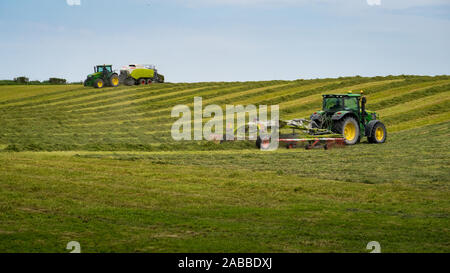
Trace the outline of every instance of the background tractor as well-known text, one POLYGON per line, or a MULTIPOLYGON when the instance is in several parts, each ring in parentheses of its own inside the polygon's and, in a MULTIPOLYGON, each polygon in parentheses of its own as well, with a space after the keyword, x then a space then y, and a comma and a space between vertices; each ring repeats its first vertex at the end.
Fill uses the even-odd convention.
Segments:
POLYGON ((130 64, 130 65, 122 67, 120 73, 120 82, 124 84, 129 86, 136 85, 144 85, 154 83, 164 83, 164 76, 158 73, 158 72, 154 65, 148 65, 130 64))
POLYGON ((84 86, 92 86, 96 88, 102 88, 106 86, 115 87, 119 86, 119 77, 117 73, 112 70, 112 65, 98 65, 94 67, 94 73, 88 75, 86 80, 84 82, 84 86))
POLYGON ((337 94, 323 95, 323 107, 321 111, 318 111, 312 114, 310 118, 314 127, 318 128, 331 130, 333 132, 343 135, 346 144, 351 145, 358 143, 362 137, 366 136, 370 143, 385 143, 387 136, 386 126, 378 119, 378 115, 372 111, 365 110, 366 98, 361 90, 361 94, 337 94))

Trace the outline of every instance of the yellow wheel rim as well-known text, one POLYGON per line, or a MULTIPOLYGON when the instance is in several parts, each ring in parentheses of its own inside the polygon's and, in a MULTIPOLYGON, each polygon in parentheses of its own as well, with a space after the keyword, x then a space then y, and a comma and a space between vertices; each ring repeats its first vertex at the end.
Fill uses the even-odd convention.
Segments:
POLYGON ((97 84, 99 88, 103 87, 103 82, 99 81, 98 84, 97 84))
POLYGON ((346 140, 351 141, 356 137, 356 129, 354 124, 349 122, 347 124, 344 129, 344 136, 346 140))
POLYGON ((118 85, 119 83, 119 79, 116 78, 112 79, 113 86, 114 85, 118 85))
POLYGON ((375 132, 375 136, 377 140, 378 141, 382 141, 384 137, 384 132, 383 128, 379 127, 378 127, 375 132))

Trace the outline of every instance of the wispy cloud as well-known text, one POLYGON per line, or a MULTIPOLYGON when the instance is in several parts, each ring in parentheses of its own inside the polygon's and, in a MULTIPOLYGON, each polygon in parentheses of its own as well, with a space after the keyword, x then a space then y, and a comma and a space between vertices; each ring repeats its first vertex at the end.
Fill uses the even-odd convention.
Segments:
POLYGON ((381 0, 367 0, 367 4, 371 6, 380 6, 381 4, 381 0))
POLYGON ((81 0, 66 0, 67 5, 72 6, 80 6, 81 4, 81 0))

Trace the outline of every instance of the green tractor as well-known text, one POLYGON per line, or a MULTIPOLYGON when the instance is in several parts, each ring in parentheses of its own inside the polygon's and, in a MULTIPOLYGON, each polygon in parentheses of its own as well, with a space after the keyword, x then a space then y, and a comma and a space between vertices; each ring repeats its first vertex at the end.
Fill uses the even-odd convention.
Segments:
POLYGON ((326 129, 344 136, 345 142, 348 145, 352 145, 358 143, 362 137, 366 136, 370 143, 385 143, 387 136, 386 126, 378 119, 380 117, 374 112, 365 110, 366 98, 361 90, 361 94, 333 94, 323 95, 323 107, 321 111, 314 112, 310 118, 314 128, 326 129))
POLYGON ((106 86, 115 87, 119 86, 119 78, 118 74, 114 71, 112 69, 112 65, 98 65, 94 67, 94 73, 88 75, 86 80, 84 82, 84 86, 92 86, 95 88, 102 88, 106 86))

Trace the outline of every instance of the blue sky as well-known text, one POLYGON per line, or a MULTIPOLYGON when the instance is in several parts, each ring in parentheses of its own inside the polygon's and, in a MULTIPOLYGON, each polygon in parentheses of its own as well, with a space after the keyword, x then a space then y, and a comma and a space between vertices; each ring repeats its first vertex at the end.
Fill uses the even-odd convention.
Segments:
POLYGON ((44 80, 50 77, 62 77, 72 81, 82 81, 95 64, 110 63, 116 68, 129 63, 155 63, 163 75, 172 82, 271 80, 278 79, 318 78, 360 75, 365 76, 409 74, 432 75, 450 74, 450 0, 212 0, 80 0, 81 5, 69 5, 79 0, 0 0, 0 79, 10 79, 17 76, 25 75, 32 79, 44 80))

